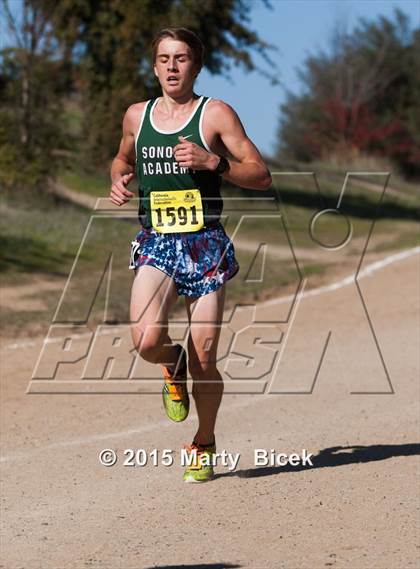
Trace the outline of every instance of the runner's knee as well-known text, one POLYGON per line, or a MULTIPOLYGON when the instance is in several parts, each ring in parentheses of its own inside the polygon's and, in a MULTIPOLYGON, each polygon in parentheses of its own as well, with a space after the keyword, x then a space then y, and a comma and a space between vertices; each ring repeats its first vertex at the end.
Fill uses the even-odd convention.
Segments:
POLYGON ((137 344, 137 351, 142 358, 152 363, 157 363, 159 359, 159 354, 166 338, 166 329, 162 328, 156 328, 152 330, 140 331, 135 332, 138 336, 139 340, 137 344))

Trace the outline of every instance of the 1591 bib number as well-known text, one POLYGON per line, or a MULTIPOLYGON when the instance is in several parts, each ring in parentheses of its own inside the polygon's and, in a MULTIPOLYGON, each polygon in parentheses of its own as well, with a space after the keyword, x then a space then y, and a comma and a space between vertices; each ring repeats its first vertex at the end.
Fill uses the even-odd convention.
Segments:
POLYGON ((150 193, 150 200, 152 223, 153 227, 160 233, 189 232, 197 231, 204 227, 204 221, 201 195, 199 189, 190 189, 186 190, 162 191, 154 191, 150 193))

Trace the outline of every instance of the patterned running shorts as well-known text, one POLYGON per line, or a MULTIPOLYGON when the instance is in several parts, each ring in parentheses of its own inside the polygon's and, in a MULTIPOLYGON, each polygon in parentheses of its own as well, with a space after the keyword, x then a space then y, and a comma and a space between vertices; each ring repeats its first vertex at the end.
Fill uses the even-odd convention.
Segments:
POLYGON ((162 271, 174 280, 178 294, 190 297, 200 297, 215 291, 238 272, 239 266, 236 260, 234 248, 221 223, 217 222, 197 232, 185 233, 173 233, 161 234, 153 228, 141 228, 131 246, 130 269, 136 269, 145 265, 153 266, 162 271))

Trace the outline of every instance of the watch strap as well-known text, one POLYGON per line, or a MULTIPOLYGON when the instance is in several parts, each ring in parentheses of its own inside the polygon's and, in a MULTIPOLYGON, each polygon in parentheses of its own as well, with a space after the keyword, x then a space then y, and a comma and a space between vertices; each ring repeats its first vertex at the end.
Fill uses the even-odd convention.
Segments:
POLYGON ((229 167, 229 163, 227 159, 225 157, 221 156, 218 164, 215 171, 216 171, 217 174, 221 174, 225 172, 229 167))

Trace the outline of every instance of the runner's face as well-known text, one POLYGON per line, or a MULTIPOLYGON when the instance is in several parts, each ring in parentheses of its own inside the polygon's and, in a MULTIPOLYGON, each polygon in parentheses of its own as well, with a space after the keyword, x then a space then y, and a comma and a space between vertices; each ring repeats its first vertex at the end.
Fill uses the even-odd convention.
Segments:
POLYGON ((194 62, 192 52, 190 48, 186 43, 170 38, 166 38, 161 40, 158 46, 154 68, 155 75, 157 76, 163 91, 170 95, 181 95, 192 89, 195 80, 199 71, 198 65, 194 62))

